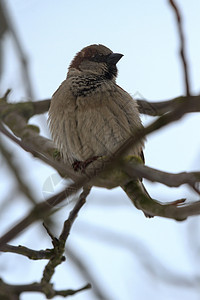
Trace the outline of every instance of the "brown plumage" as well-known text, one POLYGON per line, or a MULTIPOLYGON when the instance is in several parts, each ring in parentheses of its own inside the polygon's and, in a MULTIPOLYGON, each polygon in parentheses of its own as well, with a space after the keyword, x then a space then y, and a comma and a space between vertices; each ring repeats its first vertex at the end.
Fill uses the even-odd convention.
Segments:
MULTIPOLYGON (((114 53, 109 49, 102 45, 91 45, 84 48, 75 56, 70 65, 68 70, 67 77, 53 95, 49 112, 49 126, 54 141, 57 147, 60 151, 64 161, 66 161, 73 165, 77 162, 89 161, 95 157, 111 155, 132 134, 135 129, 143 127, 142 126, 136 101, 125 91, 116 84, 117 69, 116 65, 122 56, 122 54, 114 53)), ((143 147, 143 140, 136 147, 130 150, 127 154, 135 155, 143 157, 142 149, 143 147)))
MULTIPOLYGON (((111 50, 102 45, 92 45, 85 48, 77 54, 70 65, 66 80, 61 85, 53 95, 49 112, 49 125, 52 136, 65 161, 72 163, 77 160, 84 161, 92 157, 110 155, 129 137, 134 129, 142 127, 136 102, 131 96, 116 84, 116 78, 117 72, 116 63, 123 56, 120 54, 113 54, 111 50)), ((137 148, 128 153, 135 155, 141 155, 143 143, 140 143, 137 148)))

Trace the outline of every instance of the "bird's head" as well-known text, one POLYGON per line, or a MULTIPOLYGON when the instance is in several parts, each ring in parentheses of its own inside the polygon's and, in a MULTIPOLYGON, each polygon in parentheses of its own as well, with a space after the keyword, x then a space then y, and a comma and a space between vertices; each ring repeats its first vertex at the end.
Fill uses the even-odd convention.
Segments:
POLYGON ((118 61, 122 58, 123 55, 118 53, 114 53, 108 48, 103 45, 99 44, 99 45, 95 44, 86 47, 76 54, 69 67, 69 73, 71 69, 76 70, 77 70, 86 74, 94 74, 105 77, 106 79, 110 79, 110 80, 114 79, 117 75, 117 69, 116 65, 118 61))

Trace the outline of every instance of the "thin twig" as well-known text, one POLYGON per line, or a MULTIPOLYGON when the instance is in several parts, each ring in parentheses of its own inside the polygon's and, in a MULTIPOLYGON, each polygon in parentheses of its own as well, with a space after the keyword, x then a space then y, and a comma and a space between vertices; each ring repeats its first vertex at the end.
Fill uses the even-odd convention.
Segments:
POLYGON ((1 251, 6 252, 11 252, 24 255, 32 259, 49 259, 49 261, 44 269, 42 278, 40 283, 36 283, 27 285, 11 285, 5 284, 2 280, 0 283, 0 289, 1 287, 0 295, 5 294, 5 290, 9 288, 10 295, 20 295, 21 292, 30 291, 36 291, 41 292, 45 294, 47 298, 52 298, 58 295, 65 297, 76 293, 91 287, 89 284, 78 290, 67 290, 57 291, 53 289, 53 286, 50 281, 55 272, 55 268, 62 263, 66 259, 63 255, 65 248, 66 241, 69 235, 72 226, 77 216, 79 211, 86 201, 86 198, 90 191, 90 187, 85 187, 82 192, 80 196, 78 201, 70 213, 68 219, 64 223, 62 231, 58 239, 54 237, 48 228, 44 224, 44 226, 52 240, 53 245, 53 249, 48 249, 44 251, 36 251, 20 246, 17 247, 9 245, 5 245, 0 248, 1 251))
POLYGON ((28 60, 20 42, 18 35, 16 31, 16 28, 12 21, 12 15, 10 15, 9 10, 8 10, 6 1, 1 1, 0 6, 1 11, 1 15, 3 15, 4 22, 6 22, 7 29, 11 35, 13 40, 15 44, 16 53, 20 63, 21 63, 21 70, 23 78, 23 83, 26 91, 29 97, 32 99, 34 98, 34 95, 32 83, 30 77, 29 69, 28 60))
POLYGON ((186 95, 189 96, 191 95, 188 71, 188 66, 185 51, 185 39, 183 30, 183 26, 182 17, 179 9, 177 5, 174 0, 169 0, 169 3, 174 11, 175 12, 177 24, 180 41, 180 55, 182 63, 184 75, 185 89, 186 95))
POLYGON ((3 252, 8 252, 22 255, 27 257, 30 259, 34 260, 49 259, 54 255, 53 251, 52 250, 54 249, 38 250, 40 251, 34 250, 33 250, 29 248, 22 246, 14 246, 6 244, 7 245, 3 245, 5 246, 0 247, 0 251, 3 252))
POLYGON ((76 204, 70 213, 68 218, 64 223, 62 231, 58 239, 57 239, 48 231, 48 232, 52 239, 52 242, 54 246, 54 256, 50 259, 45 268, 43 272, 43 276, 41 282, 43 284, 49 283, 55 271, 55 268, 64 261, 65 258, 64 258, 63 254, 65 250, 65 245, 70 232, 72 226, 77 216, 79 211, 86 201, 86 198, 90 191, 90 188, 85 187, 78 200, 76 204))
POLYGON ((25 183, 24 179, 22 177, 22 172, 20 169, 13 160, 13 154, 6 149, 4 145, 1 142, 0 144, 0 151, 4 157, 5 161, 6 159, 7 164, 10 168, 15 176, 18 186, 19 191, 23 192, 25 196, 29 199, 31 203, 36 204, 37 202, 33 195, 32 191, 30 190, 29 185, 25 183))
POLYGON ((63 241, 67 241, 66 240, 70 232, 71 228, 73 224, 73 223, 77 217, 78 213, 83 205, 85 204, 86 198, 89 194, 91 189, 90 187, 85 187, 84 186, 83 191, 80 196, 79 199, 73 209, 70 213, 69 218, 65 221, 62 232, 59 238, 59 240, 63 241))
POLYGON ((75 290, 70 289, 66 290, 54 290, 52 284, 48 284, 44 285, 40 283, 36 283, 20 285, 14 285, 5 283, 1 278, 0 281, 0 297, 10 296, 11 297, 6 299, 20 299, 14 296, 18 296, 22 293, 27 292, 39 292, 44 294, 47 298, 48 299, 50 299, 56 296, 60 296, 64 297, 71 296, 77 293, 85 290, 91 288, 91 284, 88 284, 79 289, 75 290))
POLYGON ((87 179, 83 178, 81 179, 75 183, 71 184, 70 186, 66 188, 62 191, 55 195, 51 197, 46 201, 37 204, 23 219, 0 238, 0 247, 7 243, 8 242, 16 236, 26 228, 28 227, 34 222, 40 219, 44 219, 49 216, 51 209, 58 204, 68 197, 74 194, 82 187, 86 180, 87 179))

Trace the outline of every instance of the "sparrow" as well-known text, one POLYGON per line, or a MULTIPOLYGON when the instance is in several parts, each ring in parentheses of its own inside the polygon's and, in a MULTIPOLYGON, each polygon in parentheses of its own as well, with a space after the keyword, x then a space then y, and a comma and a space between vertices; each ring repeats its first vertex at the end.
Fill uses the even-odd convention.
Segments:
MULTIPOLYGON (((76 54, 69 66, 67 77, 53 95, 50 106, 48 122, 50 131, 54 142, 61 155, 63 161, 68 163, 77 171, 87 168, 92 162, 101 157, 110 156, 133 134, 135 130, 142 128, 142 125, 138 109, 137 102, 124 90, 116 84, 116 79, 118 71, 116 65, 123 55, 119 53, 113 53, 110 49, 103 45, 99 44, 94 44, 84 48, 76 54)), ((144 161, 143 149, 145 140, 141 140, 134 148, 128 150, 124 155, 140 156, 144 161)), ((104 186, 109 188, 115 186, 115 184, 110 185, 105 183, 104 186)), ((100 182, 99 186, 103 186, 100 182)))

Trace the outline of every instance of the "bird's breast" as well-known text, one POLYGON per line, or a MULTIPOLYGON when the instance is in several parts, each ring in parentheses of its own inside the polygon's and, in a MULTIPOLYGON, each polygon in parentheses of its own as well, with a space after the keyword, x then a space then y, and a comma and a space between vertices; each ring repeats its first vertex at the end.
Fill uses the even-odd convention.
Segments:
POLYGON ((119 105, 117 101, 113 99, 113 95, 111 91, 105 90, 107 91, 96 93, 93 96, 77 97, 74 113, 76 130, 76 134, 73 134, 71 144, 74 145, 77 141, 77 136, 79 140, 79 147, 72 147, 77 160, 86 160, 91 157, 96 156, 100 156, 111 155, 131 134, 131 123, 125 110, 129 109, 119 105))
MULTIPOLYGON (((49 114, 50 120, 50 127, 53 138, 62 154, 64 159, 73 164, 74 160, 84 161, 97 156, 111 156, 125 141, 133 133, 135 129, 142 126, 139 115, 136 103, 129 94, 119 88, 116 84, 106 81, 100 84, 95 81, 96 88, 91 88, 91 82, 85 85, 85 81, 75 80, 73 78, 64 82, 55 94, 52 100, 49 114), (74 82, 74 88, 71 83, 74 82)), ((142 143, 130 153, 136 155, 141 152, 142 143)))

